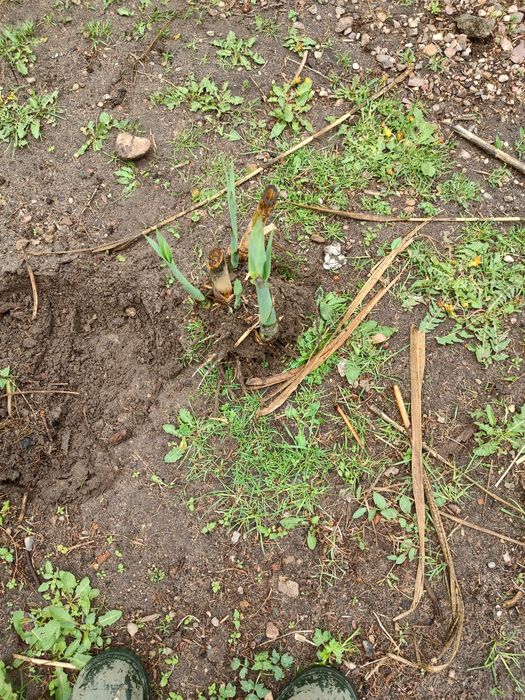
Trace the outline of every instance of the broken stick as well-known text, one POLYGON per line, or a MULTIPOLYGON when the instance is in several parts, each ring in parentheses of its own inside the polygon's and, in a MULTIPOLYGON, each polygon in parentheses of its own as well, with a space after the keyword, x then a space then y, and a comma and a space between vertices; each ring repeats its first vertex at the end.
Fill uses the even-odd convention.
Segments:
POLYGON ((459 125, 454 125, 453 130, 462 137, 480 148, 491 155, 517 170, 523 175, 525 175, 525 164, 519 160, 484 140, 477 135, 459 125))

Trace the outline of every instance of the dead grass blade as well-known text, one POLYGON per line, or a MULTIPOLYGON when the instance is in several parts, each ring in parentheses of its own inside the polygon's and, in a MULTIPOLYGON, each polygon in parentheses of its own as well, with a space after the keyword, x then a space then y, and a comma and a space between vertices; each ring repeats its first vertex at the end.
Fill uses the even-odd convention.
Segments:
MULTIPOLYGON (((396 654, 388 655, 401 663, 433 673, 437 673, 447 669, 450 665, 458 652, 464 624, 464 606, 461 592, 455 570, 454 563, 439 510, 435 501, 430 481, 421 459, 421 468, 423 480, 424 495, 430 511, 444 559, 448 568, 448 579, 451 608, 451 621, 446 639, 437 660, 441 658, 448 653, 448 660, 441 664, 424 664, 419 660, 415 663, 396 654)), ((419 375, 424 367, 424 332, 423 339, 413 335, 414 328, 411 328, 411 376, 418 382, 423 380, 419 375), (413 354, 417 356, 416 363, 416 372, 412 372, 412 358, 413 354)), ((411 412, 413 421, 421 418, 421 393, 418 404, 417 388, 422 385, 417 384, 415 390, 412 382, 411 397, 412 401, 411 412), (413 404, 416 399, 416 412, 413 404)), ((420 457, 422 457, 421 425, 415 431, 412 425, 412 449, 413 453, 417 450, 420 457), (421 441, 417 444, 418 434, 421 441)), ((404 402, 400 390, 396 395, 396 399, 404 406, 404 402)), ((406 407, 400 413, 406 413, 406 407)))
MULTIPOLYGON (((496 501, 515 511, 523 517, 523 509, 493 492, 465 473, 461 476, 468 481, 491 498, 496 501)), ((369 410, 393 427, 402 434, 406 435, 404 428, 387 414, 373 404, 368 404, 369 410)), ((456 469, 455 465, 450 462, 425 442, 422 442, 423 448, 426 452, 452 471, 454 473, 456 469)))
POLYGON ((260 409, 257 414, 260 416, 269 415, 282 405, 295 391, 302 382, 309 374, 320 366, 341 347, 344 345, 352 333, 369 314, 375 307, 383 297, 398 280, 399 275, 383 289, 378 292, 371 300, 350 322, 346 328, 342 331, 304 365, 300 368, 296 375, 280 389, 278 394, 267 406, 260 409))
POLYGON ((396 257, 410 246, 418 232, 428 223, 424 222, 417 226, 404 237, 398 246, 382 259, 380 263, 376 266, 349 306, 334 332, 334 337, 315 355, 304 365, 291 373, 283 373, 261 380, 247 380, 247 385, 256 388, 278 384, 284 384, 281 388, 274 392, 269 403, 259 411, 259 415, 268 415, 278 408, 288 399, 307 376, 336 352, 347 340, 350 335, 372 310, 397 280, 398 276, 385 288, 377 293, 369 303, 351 322, 350 319, 376 285, 393 262, 396 257))
POLYGON ((33 301, 32 320, 35 320, 37 316, 39 301, 38 291, 34 274, 32 268, 26 260, 26 265, 31 287, 33 301))
MULTIPOLYGON (((411 404, 412 484, 418 530, 419 548, 418 564, 411 608, 396 617, 394 621, 399 620, 411 614, 416 610, 424 590, 425 558, 425 494, 424 487, 422 445, 422 392, 425 362, 425 334, 414 326, 410 328, 410 365, 411 387, 411 404)), ((402 397, 399 390, 396 396, 402 397)), ((405 409, 402 415, 408 416, 405 409)))
POLYGON ((491 222, 504 222, 513 223, 525 221, 525 217, 515 216, 459 217, 434 217, 431 219, 427 217, 402 217, 379 215, 362 212, 354 212, 328 208, 316 205, 312 205, 294 202, 287 202, 292 206, 332 216, 360 221, 364 221, 384 223, 404 223, 426 222, 430 221, 441 222, 469 223, 486 221, 491 222))
MULTIPOLYGON (((81 253, 98 253, 113 250, 122 250, 141 238, 152 233, 201 208, 207 206, 220 198, 226 193, 227 189, 223 188, 211 196, 139 232, 120 239, 116 241, 109 242, 88 248, 81 248, 66 250, 37 252, 32 255, 59 255, 81 253)), ((307 137, 284 152, 271 159, 246 175, 238 179, 235 183, 236 188, 241 186, 290 156, 298 150, 321 138, 325 135, 345 122, 363 109, 364 104, 354 107, 337 119, 307 137)), ((409 68, 372 95, 369 101, 374 101, 401 83, 411 74, 412 70, 409 68)))

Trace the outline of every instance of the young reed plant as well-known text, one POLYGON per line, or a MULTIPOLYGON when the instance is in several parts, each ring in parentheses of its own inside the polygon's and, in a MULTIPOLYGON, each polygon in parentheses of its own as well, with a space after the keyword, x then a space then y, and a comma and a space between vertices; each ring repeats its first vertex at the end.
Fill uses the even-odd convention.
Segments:
POLYGON ((227 202, 230 218, 231 233, 230 254, 232 268, 235 270, 238 268, 239 256, 237 210, 237 206, 235 188, 235 176, 233 162, 232 160, 230 163, 230 169, 226 173, 227 202))
POLYGON ((255 284, 259 310, 260 334, 263 340, 268 341, 272 340, 278 333, 278 322, 269 283, 269 279, 271 271, 271 264, 273 233, 270 233, 267 246, 265 246, 264 222, 259 218, 255 223, 249 239, 248 256, 248 267, 250 279, 255 284))
POLYGON ((194 299, 199 302, 204 302, 205 298, 202 292, 189 282, 189 281, 182 273, 174 262, 171 248, 166 240, 158 230, 156 233, 157 240, 156 242, 148 236, 145 236, 148 242, 157 254, 166 264, 170 272, 184 290, 194 299))

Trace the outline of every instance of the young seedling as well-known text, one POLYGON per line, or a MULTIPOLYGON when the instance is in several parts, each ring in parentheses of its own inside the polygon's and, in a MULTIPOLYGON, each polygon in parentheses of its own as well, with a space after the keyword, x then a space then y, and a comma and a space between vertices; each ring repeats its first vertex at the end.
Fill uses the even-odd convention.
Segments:
POLYGON ((185 291, 194 299, 200 302, 204 302, 205 298, 201 291, 191 284, 179 269, 173 260, 172 250, 166 240, 158 230, 157 233, 157 242, 153 241, 150 237, 146 236, 148 242, 157 254, 166 264, 170 272, 185 291))
POLYGON ((250 235, 255 225, 258 220, 265 224, 274 208, 279 195, 277 188, 273 185, 269 185, 265 189, 255 211, 252 216, 239 245, 239 252, 240 256, 245 258, 248 252, 250 235))
POLYGON ((255 223, 249 239, 248 260, 248 266, 250 279, 255 284, 259 309, 260 334, 263 341, 270 341, 278 334, 278 322, 268 281, 270 277, 273 233, 271 233, 266 247, 263 221, 260 217, 255 223))
POLYGON ((221 303, 228 303, 232 296, 233 291, 227 264, 225 258, 224 252, 221 248, 217 247, 211 250, 208 259, 208 267, 215 299, 221 303))
POLYGON ((242 301, 242 293, 243 289, 241 281, 238 279, 236 279, 233 284, 233 293, 235 298, 234 301, 234 310, 238 310, 240 308, 242 301))
POLYGON ((15 68, 20 74, 24 76, 28 75, 28 66, 36 61, 36 56, 34 52, 34 47, 46 39, 37 39, 35 35, 36 28, 34 20, 28 20, 16 26, 6 26, 0 32, 0 58, 2 58, 11 66, 15 68))
POLYGON ((239 259, 238 252, 239 248, 238 241, 237 202, 236 204, 235 182, 235 178, 233 162, 230 162, 230 168, 226 175, 227 198, 227 202, 230 218, 231 233, 230 254, 232 269, 237 270, 239 259))

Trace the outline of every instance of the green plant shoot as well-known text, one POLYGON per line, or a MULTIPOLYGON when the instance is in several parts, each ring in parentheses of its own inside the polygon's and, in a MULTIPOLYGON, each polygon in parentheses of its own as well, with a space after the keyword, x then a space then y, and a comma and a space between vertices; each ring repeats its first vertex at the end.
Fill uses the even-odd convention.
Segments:
POLYGON ((278 323, 268 280, 271 272, 271 262, 273 235, 271 232, 266 249, 265 244, 264 223, 259 218, 255 223, 249 239, 248 258, 248 266, 250 279, 255 284, 259 309, 260 332, 263 339, 270 340, 275 337, 278 331, 278 323))
POLYGON ((237 270, 238 264, 238 234, 237 211, 237 207, 235 189, 235 177, 233 161, 231 161, 229 170, 226 174, 227 200, 228 208, 230 217, 231 233, 230 255, 232 268, 237 270))
POLYGON ((173 260, 173 256, 171 248, 166 240, 158 230, 156 233, 157 238, 156 242, 146 235, 146 238, 148 242, 160 258, 167 264, 168 268, 174 277, 188 294, 197 301, 204 302, 205 298, 201 291, 190 283, 188 279, 181 272, 173 260))

